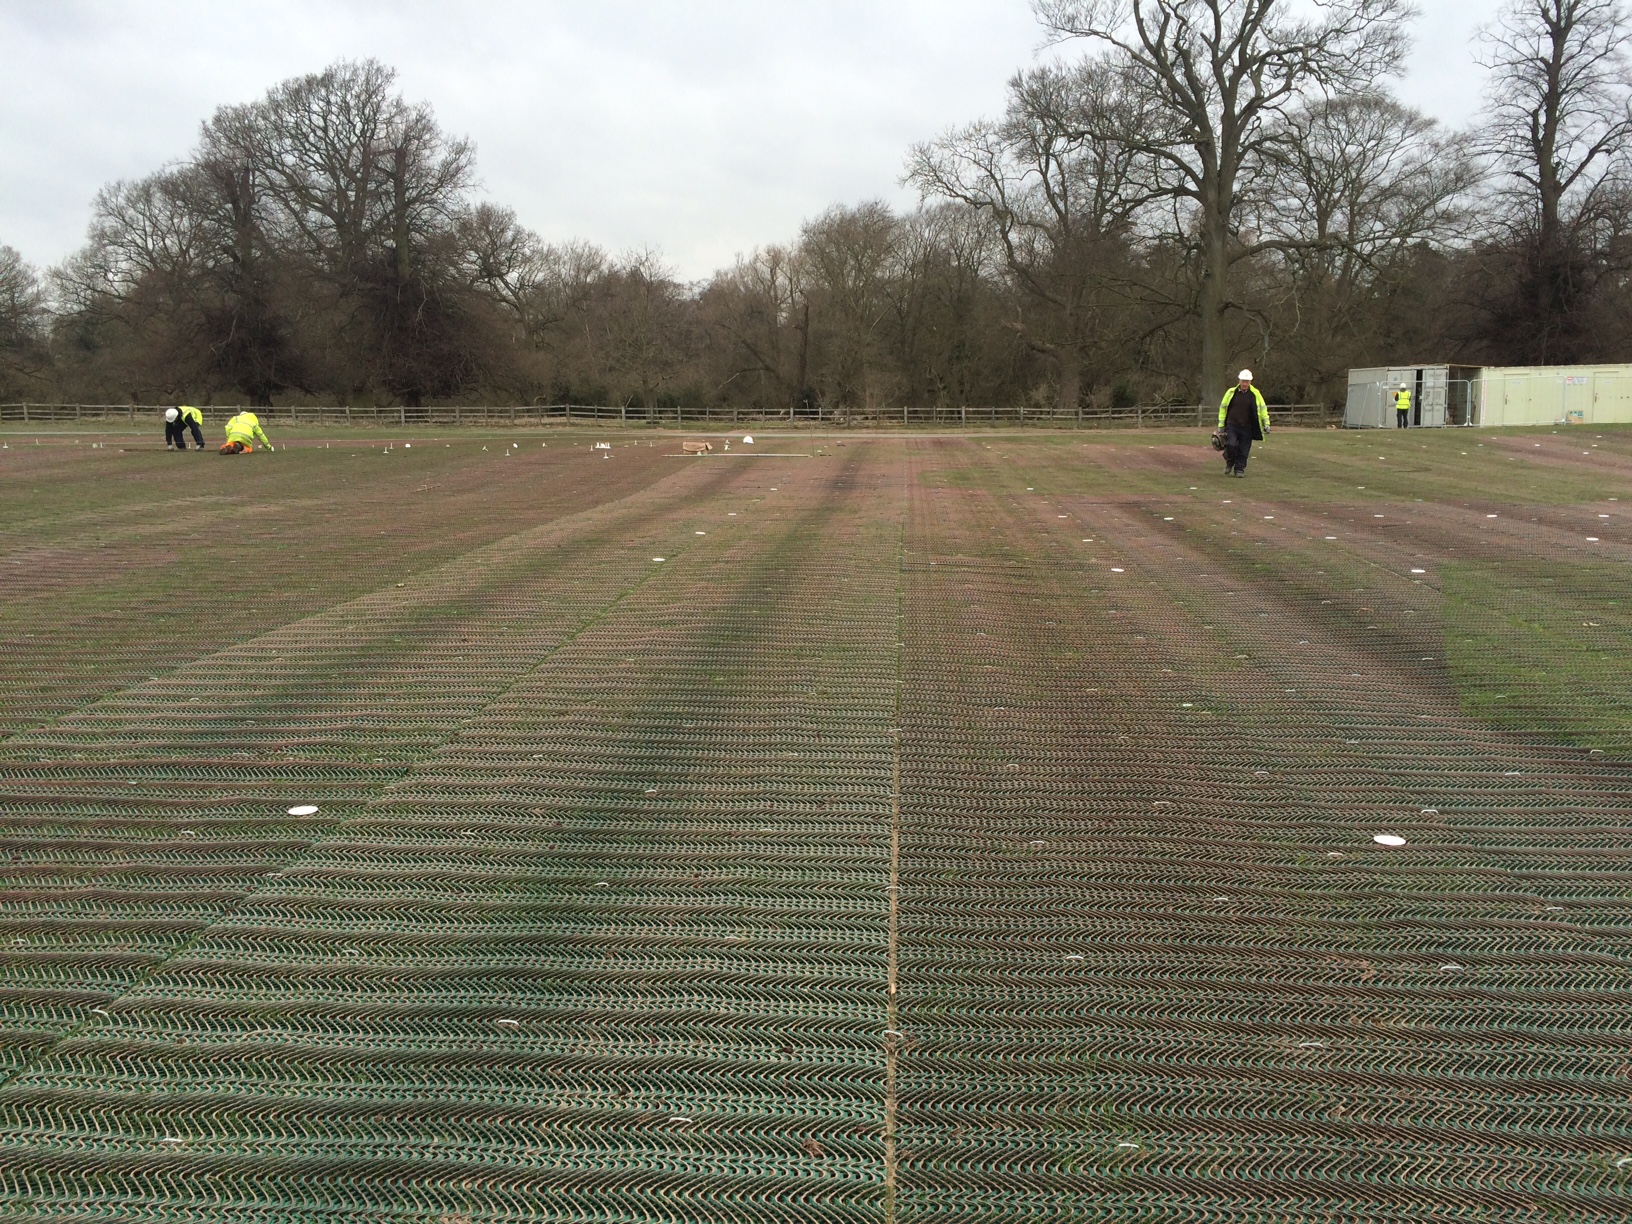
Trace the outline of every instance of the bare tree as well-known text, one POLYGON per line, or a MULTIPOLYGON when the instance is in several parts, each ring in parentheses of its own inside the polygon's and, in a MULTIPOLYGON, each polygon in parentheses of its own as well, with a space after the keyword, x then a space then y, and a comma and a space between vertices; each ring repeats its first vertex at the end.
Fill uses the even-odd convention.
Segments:
POLYGON ((1242 238, 1237 213, 1241 188, 1261 174, 1287 132, 1280 118, 1312 94, 1358 91, 1393 69, 1403 49, 1402 21, 1410 13, 1405 0, 1332 0, 1301 21, 1290 15, 1288 0, 1033 0, 1041 22, 1059 38, 1085 38, 1119 52, 1134 84, 1150 98, 1149 121, 1136 146, 1153 159, 1174 196, 1192 206, 1200 272, 1195 311, 1201 334, 1201 395, 1210 401, 1223 393, 1230 357, 1224 317, 1231 308, 1230 273, 1235 263, 1284 244, 1282 239, 1242 238))
POLYGON ((607 273, 610 264, 605 252, 589 243, 571 242, 559 246, 544 242, 537 234, 517 223, 513 210, 483 203, 460 218, 457 229, 469 282, 482 286, 511 313, 526 347, 540 348, 551 334, 585 309, 597 281, 607 273))
POLYGON ((1163 192, 1141 147, 1148 117, 1116 64, 1101 57, 1069 67, 1044 66, 1016 76, 1009 84, 1010 103, 1003 121, 973 124, 913 150, 907 175, 922 193, 956 200, 990 217, 1008 271, 1029 302, 1015 313, 1012 326, 1056 367, 1059 410, 1073 412, 1080 402, 1085 364, 1126 344, 1130 244, 1139 213, 1163 192))
MULTIPOLYGON (((1597 0, 1525 1, 1579 18, 1564 38, 1563 65, 1582 38, 1602 52, 1577 74, 1510 75, 1545 101, 1529 129, 1510 107, 1488 146, 1502 161, 1502 222, 1469 245, 1459 219, 1468 161, 1425 120, 1357 82, 1397 48, 1401 0, 1038 0, 1055 33, 1089 37, 1098 49, 1076 63, 1037 65, 1012 79, 1006 111, 914 150, 908 172, 926 201, 907 215, 876 202, 825 211, 786 244, 764 246, 694 291, 647 252, 616 262, 588 243, 547 244, 504 207, 470 200, 474 153, 397 93, 391 70, 367 60, 278 84, 263 100, 218 111, 185 162, 100 193, 86 247, 50 274, 55 295, 41 373, 96 395, 234 388, 261 404, 284 392, 393 399, 406 406, 476 395, 561 402, 724 403, 764 408, 987 404, 1051 397, 1068 411, 1088 399, 1128 404, 1135 390, 1189 393, 1198 347, 1214 391, 1231 354, 1253 348, 1281 391, 1316 394, 1352 356, 1440 345, 1450 294, 1520 285, 1508 315, 1516 333, 1535 299, 1533 235, 1554 215, 1567 261, 1575 332, 1632 345, 1632 277, 1632 177, 1621 169, 1620 11, 1597 0), (1523 133, 1553 131, 1555 178, 1528 172, 1523 133), (1556 208, 1537 202, 1549 180, 1556 208)), ((26 349, 29 276, 0 262, 15 283, 6 361, 26 349)))
POLYGON ((136 385, 209 390, 215 381, 210 314, 220 291, 219 279, 230 243, 198 205, 210 188, 195 168, 182 166, 135 181, 113 183, 97 194, 87 245, 54 273, 59 296, 74 318, 79 353, 123 352, 123 363, 136 385))
POLYGON ((656 406, 659 395, 671 386, 688 356, 684 337, 688 320, 683 290, 657 252, 649 249, 628 253, 603 281, 596 296, 593 319, 597 348, 606 370, 622 386, 626 400, 638 399, 648 412, 656 406))
POLYGON ((889 358, 892 307, 886 286, 898 272, 898 221, 883 202, 873 201, 854 207, 833 207, 803 227, 799 247, 810 314, 809 381, 824 401, 840 406, 861 406, 870 410, 899 402, 902 386, 899 373, 889 358))
POLYGON ((944 202, 900 218, 897 263, 901 273, 885 289, 893 307, 896 355, 911 402, 952 408, 993 401, 1002 380, 1031 365, 1012 328, 1007 326, 1012 298, 1003 282, 1001 260, 989 217, 955 202, 944 202))
POLYGON ((1264 182, 1244 199, 1245 220, 1252 230, 1284 244, 1263 258, 1273 261, 1267 277, 1277 308, 1270 310, 1281 330, 1278 364, 1293 372, 1299 397, 1325 396, 1346 367, 1373 357, 1364 350, 1373 337, 1389 333, 1373 312, 1391 296, 1391 282, 1413 245, 1453 243, 1466 229, 1470 191, 1478 181, 1478 168, 1459 138, 1442 134, 1434 121, 1378 93, 1317 100, 1285 116, 1286 136, 1264 182))
POLYGON ((732 267, 714 275, 698 302, 706 330, 722 344, 713 379, 716 392, 736 402, 745 401, 759 408, 774 406, 791 410, 809 394, 809 344, 811 305, 806 292, 806 266, 796 250, 774 244, 737 259, 732 267))
POLYGON ((43 344, 48 313, 46 292, 38 271, 9 246, 0 245, 0 375, 8 384, 13 377, 34 378, 46 365, 43 344))
POLYGON ((426 394, 445 394, 462 383, 471 372, 460 351, 461 306, 448 273, 458 263, 458 244, 450 239, 473 175, 473 151, 467 142, 445 136, 427 106, 409 104, 395 92, 395 71, 372 60, 346 63, 277 85, 261 102, 222 109, 209 126, 206 140, 217 158, 253 167, 292 250, 328 286, 354 358, 351 376, 359 386, 375 380, 407 404, 418 405, 426 394))
POLYGON ((1603 277, 1625 270, 1629 255, 1619 238, 1626 229, 1629 168, 1626 146, 1632 131, 1632 81, 1629 77, 1628 47, 1632 32, 1621 0, 1510 0, 1495 24, 1483 33, 1484 65, 1490 70, 1489 117, 1481 141, 1500 176, 1501 230, 1496 241, 1515 260, 1496 259, 1494 317, 1498 345, 1519 360, 1553 361, 1583 358, 1584 310, 1603 277))

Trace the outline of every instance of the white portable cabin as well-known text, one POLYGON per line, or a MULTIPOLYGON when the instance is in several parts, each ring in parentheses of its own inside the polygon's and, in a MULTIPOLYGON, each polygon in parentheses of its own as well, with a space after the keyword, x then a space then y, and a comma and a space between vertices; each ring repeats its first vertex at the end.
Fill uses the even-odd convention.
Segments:
POLYGON ((1582 365, 1539 367, 1486 367, 1479 372, 1477 424, 1489 426, 1632 423, 1632 365, 1582 365))
POLYGON ((1411 427, 1455 425, 1500 426, 1632 423, 1632 365, 1595 365, 1523 367, 1490 367, 1428 365, 1351 369, 1343 424, 1350 428, 1395 428, 1394 393, 1402 384, 1412 392, 1411 427))

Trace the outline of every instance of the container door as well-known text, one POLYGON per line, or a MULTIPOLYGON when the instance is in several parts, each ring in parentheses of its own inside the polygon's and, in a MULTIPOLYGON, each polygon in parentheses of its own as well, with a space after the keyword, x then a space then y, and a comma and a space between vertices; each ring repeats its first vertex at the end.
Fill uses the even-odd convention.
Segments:
POLYGON ((1369 393, 1373 384, 1356 382, 1352 382, 1348 385, 1344 417, 1345 428, 1361 428, 1368 427, 1370 423, 1367 419, 1369 393))
POLYGON ((1377 387, 1377 424, 1385 429, 1394 429, 1394 394, 1402 385, 1413 395, 1417 395, 1417 371, 1403 366, 1395 366, 1387 371, 1387 376, 1377 387))
POLYGON ((1391 397, 1385 396, 1384 389, 1375 376, 1359 381, 1350 381, 1345 408, 1344 423, 1346 428, 1375 428, 1392 425, 1391 397))
POLYGON ((1425 367, 1421 372, 1421 399, 1420 424, 1425 427, 1441 427, 1447 424, 1448 371, 1446 367, 1425 367))

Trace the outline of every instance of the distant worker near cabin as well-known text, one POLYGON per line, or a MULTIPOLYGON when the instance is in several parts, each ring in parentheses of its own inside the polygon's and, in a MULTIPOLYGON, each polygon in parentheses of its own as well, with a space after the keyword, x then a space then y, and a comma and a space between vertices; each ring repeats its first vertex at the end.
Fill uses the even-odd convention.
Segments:
POLYGON ((1246 368, 1238 373, 1238 386, 1226 392, 1220 404, 1217 427, 1223 436, 1223 451, 1227 476, 1244 477, 1252 442, 1266 437, 1270 427, 1268 409, 1263 396, 1253 383, 1253 372, 1246 368))
POLYGON ((1394 393, 1394 404, 1396 412, 1396 428, 1408 428, 1411 408, 1411 392, 1403 382, 1394 393))
POLYGON ((256 414, 247 410, 238 413, 227 421, 225 428, 227 441, 220 449, 221 454, 233 454, 252 453, 257 440, 270 452, 274 449, 263 430, 256 414))
POLYGON ((186 450, 185 433, 190 427, 196 450, 201 451, 205 448, 202 430, 203 415, 196 406, 181 405, 165 410, 166 430, 166 449, 186 450))

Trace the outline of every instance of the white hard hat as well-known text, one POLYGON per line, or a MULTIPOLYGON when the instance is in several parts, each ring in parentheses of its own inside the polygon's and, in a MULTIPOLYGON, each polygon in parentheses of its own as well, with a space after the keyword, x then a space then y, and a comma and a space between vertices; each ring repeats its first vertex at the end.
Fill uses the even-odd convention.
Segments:
POLYGON ((1253 379, 1253 372, 1249 369, 1243 369, 1238 374, 1238 380, 1241 381, 1251 382, 1253 379))
POLYGON ((165 419, 169 422, 174 422, 179 416, 178 408, 172 407, 165 410, 165 419))

